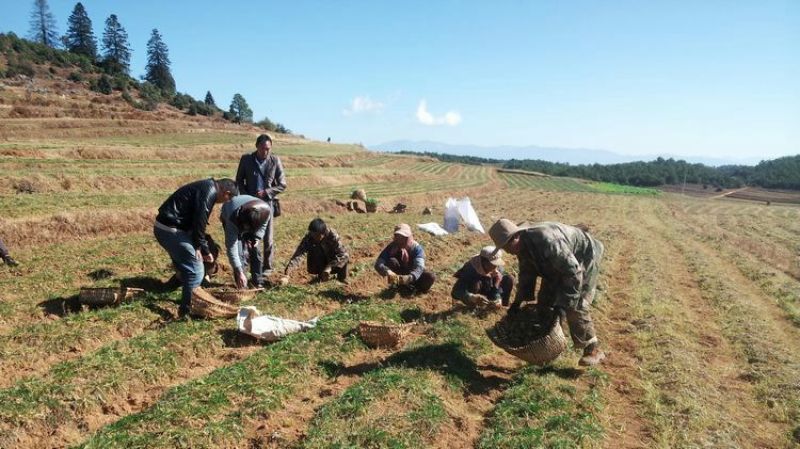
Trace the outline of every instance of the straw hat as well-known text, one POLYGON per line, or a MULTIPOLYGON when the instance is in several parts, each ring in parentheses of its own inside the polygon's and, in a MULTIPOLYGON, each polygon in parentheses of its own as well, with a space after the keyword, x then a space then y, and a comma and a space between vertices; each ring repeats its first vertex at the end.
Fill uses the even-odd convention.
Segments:
POLYGON ((401 223, 394 227, 394 235, 399 235, 405 237, 411 237, 412 235, 411 227, 407 224, 405 223, 401 223))
POLYGON ((494 246, 489 245, 482 248, 479 254, 481 258, 486 259, 490 263, 496 267, 500 267, 506 265, 502 258, 503 252, 501 249, 499 250, 494 246))
POLYGON ((498 251, 507 245, 512 238, 523 229, 519 227, 510 220, 503 218, 494 223, 490 229, 489 234, 496 246, 496 251, 498 251))

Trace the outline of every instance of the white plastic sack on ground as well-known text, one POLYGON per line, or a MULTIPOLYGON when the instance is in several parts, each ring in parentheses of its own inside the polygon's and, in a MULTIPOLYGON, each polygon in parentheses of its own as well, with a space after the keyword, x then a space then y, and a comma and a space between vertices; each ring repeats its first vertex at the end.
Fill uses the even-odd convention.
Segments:
POLYGON ((421 229, 436 236, 441 236, 448 235, 448 232, 444 229, 437 223, 432 222, 430 223, 420 224, 416 225, 421 229))
POLYGON ((444 228, 448 233, 453 233, 458 231, 459 223, 459 219, 458 204, 455 198, 448 198, 445 205, 444 218, 444 228))
POLYGON ((240 332, 268 341, 275 341, 280 339, 287 335, 307 330, 315 327, 319 318, 314 318, 306 322, 287 319, 269 315, 261 315, 257 308, 252 306, 240 308, 237 318, 237 325, 240 332))
POLYGON ((479 220, 477 214, 472 206, 469 197, 465 197, 457 201, 458 212, 468 230, 484 234, 485 231, 479 220))

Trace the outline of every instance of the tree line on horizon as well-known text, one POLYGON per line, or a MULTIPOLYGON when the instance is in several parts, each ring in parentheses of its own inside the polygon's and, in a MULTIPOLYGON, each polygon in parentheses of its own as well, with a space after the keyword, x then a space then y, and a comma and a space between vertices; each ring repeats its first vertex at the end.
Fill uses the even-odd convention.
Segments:
POLYGON ((435 158, 441 161, 477 165, 489 164, 503 168, 538 172, 553 176, 571 177, 643 187, 651 187, 686 183, 702 185, 707 188, 736 188, 744 186, 754 186, 776 189, 800 190, 800 155, 782 157, 772 160, 763 161, 754 166, 740 165, 729 165, 713 167, 698 163, 691 163, 681 160, 659 158, 648 162, 643 161, 613 164, 583 164, 575 165, 531 159, 514 159, 508 160, 455 155, 430 152, 399 151, 399 154, 421 155, 435 158))
MULTIPOLYGON (((211 92, 207 91, 204 99, 200 101, 185 93, 178 92, 171 68, 168 48, 159 30, 154 28, 147 43, 147 62, 141 84, 130 76, 130 60, 132 49, 128 41, 128 35, 116 14, 111 14, 106 20, 101 42, 103 51, 98 51, 98 42, 93 30, 91 19, 81 2, 77 2, 67 21, 67 32, 59 37, 55 18, 49 8, 47 0, 34 0, 30 21, 29 40, 20 39, 14 33, 0 34, 0 52, 7 57, 7 68, 0 68, 0 77, 10 78, 19 75, 33 77, 36 72, 32 64, 52 63, 60 67, 76 67, 80 69, 68 75, 71 81, 82 82, 88 78, 91 89, 104 94, 121 91, 123 99, 139 109, 155 110, 160 102, 167 103, 192 115, 221 115, 223 119, 237 123, 253 123, 253 112, 241 94, 235 94, 227 111, 218 107, 211 92), (130 87, 137 90, 141 101, 134 100, 129 91, 130 87)), ((267 130, 283 133, 292 133, 287 127, 266 117, 254 124, 267 130)))

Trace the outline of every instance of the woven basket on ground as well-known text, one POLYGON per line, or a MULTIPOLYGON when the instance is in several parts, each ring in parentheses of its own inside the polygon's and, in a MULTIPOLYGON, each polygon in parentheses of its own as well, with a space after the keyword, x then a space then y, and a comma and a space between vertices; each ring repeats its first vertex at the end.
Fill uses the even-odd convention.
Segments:
POLYGON ((237 305, 243 301, 251 301, 258 293, 264 289, 245 289, 241 290, 222 288, 215 288, 213 289, 208 289, 207 292, 211 293, 215 298, 232 305, 237 305))
POLYGON ((561 326, 561 320, 557 318, 552 320, 549 333, 522 346, 511 346, 508 342, 509 339, 506 333, 506 329, 500 321, 494 326, 486 331, 493 343, 510 354, 535 365, 544 365, 556 359, 567 347, 567 340, 561 326))
POLYGON ((192 296, 190 310, 191 314, 195 316, 207 318, 228 318, 236 316, 238 312, 238 307, 219 300, 210 293, 200 287, 196 287, 192 292, 192 296))
POLYGON ((121 304, 121 302, 130 300, 138 294, 143 292, 143 289, 135 288, 120 288, 113 287, 109 288, 81 288, 79 296, 79 303, 92 306, 104 306, 121 304))
POLYGON ((386 324, 368 321, 359 322, 358 331, 359 337, 369 346, 374 348, 379 347, 386 347, 390 348, 398 346, 403 339, 408 333, 410 329, 410 324, 386 324))

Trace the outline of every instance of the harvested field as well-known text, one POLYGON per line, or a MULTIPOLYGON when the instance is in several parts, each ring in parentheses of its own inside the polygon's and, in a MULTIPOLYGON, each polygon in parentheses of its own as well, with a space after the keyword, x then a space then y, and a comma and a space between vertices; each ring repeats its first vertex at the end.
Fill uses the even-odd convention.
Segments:
MULTIPOLYGON (((172 117, 163 121, 122 122, 97 119, 61 119, 49 115, 45 118, 0 118, 0 235, 21 263, 16 269, 0 265, 0 447, 122 447, 332 447, 517 448, 521 447, 660 448, 727 447, 789 448, 800 446, 800 208, 790 205, 664 194, 594 185, 578 180, 495 172, 493 167, 461 165, 278 136, 273 149, 285 162, 289 186, 276 230, 278 267, 287 261, 311 219, 320 215, 337 230, 353 257, 351 283, 311 283, 311 277, 298 273, 291 286, 259 292, 251 302, 263 312, 302 320, 321 315, 319 327, 268 345, 236 333, 234 320, 174 321, 179 293, 162 283, 171 275, 169 259, 151 236, 156 207, 179 185, 199 178, 233 176, 240 155, 251 150, 256 131, 172 117), (439 238, 416 231, 438 280, 429 295, 407 296, 387 288, 371 267, 397 222, 439 222, 446 197, 468 195, 486 228, 497 218, 586 224, 607 249, 593 315, 608 359, 598 368, 577 368, 578 351, 569 350, 547 367, 531 367, 494 346, 484 332, 504 315, 469 312, 449 299, 453 273, 490 239, 467 231, 439 238), (355 334, 361 320, 411 324, 409 334, 398 348, 368 348, 355 334), (143 287, 147 294, 119 307, 90 309, 76 302, 81 287, 143 287), (336 204, 361 187, 383 207, 376 214, 355 214, 336 204), (385 213, 399 201, 409 206, 403 215, 385 213), (43 130, 56 130, 53 140, 36 140, 43 130), (31 193, 17 193, 22 181, 30 182, 31 193), (434 216, 422 216, 424 207, 432 207, 434 216)), ((230 270, 225 259, 215 282, 231 285, 230 270)), ((217 218, 209 225, 215 240, 223 241, 217 218)), ((517 272, 517 263, 509 257, 508 270, 517 272)))

